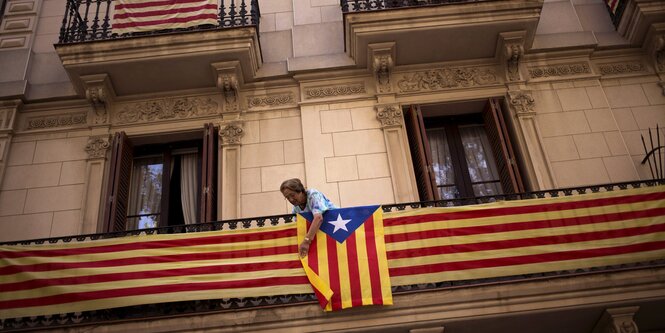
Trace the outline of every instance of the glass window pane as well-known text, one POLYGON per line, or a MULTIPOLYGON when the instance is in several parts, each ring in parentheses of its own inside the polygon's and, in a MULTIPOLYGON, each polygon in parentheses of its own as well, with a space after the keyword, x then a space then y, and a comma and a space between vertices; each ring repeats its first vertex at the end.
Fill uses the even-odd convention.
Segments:
POLYGON ((433 169, 437 186, 452 185, 455 183, 455 176, 446 132, 442 129, 433 129, 431 130, 427 130, 427 135, 430 146, 430 148, 432 159, 433 169))
POLYGON ((460 198, 460 194, 458 189, 457 186, 445 186, 441 187, 438 187, 439 195, 442 200, 460 198))
POLYGON ((159 226, 159 219, 160 215, 147 215, 149 216, 131 217, 127 217, 127 224, 133 227, 128 230, 152 228, 155 228, 159 226))
MULTIPOLYGON (((130 185, 130 197, 128 207, 128 216, 144 215, 151 214, 159 214, 161 206, 162 182, 163 162, 161 157, 153 157, 151 158, 138 158, 133 161, 133 167, 130 185)), ((159 217, 153 216, 129 219, 127 225, 129 229, 147 228, 154 224, 155 227, 159 217)))
POLYGON ((459 130, 464 150, 466 160, 468 165, 468 169, 472 183, 491 181, 499 181, 499 176, 498 172, 489 141, 483 125, 473 125, 471 126, 460 126, 459 130))
POLYGON ((474 195, 477 196, 488 196, 504 194, 503 193, 501 186, 499 182, 493 182, 491 183, 476 184, 472 185, 474 191, 474 195))

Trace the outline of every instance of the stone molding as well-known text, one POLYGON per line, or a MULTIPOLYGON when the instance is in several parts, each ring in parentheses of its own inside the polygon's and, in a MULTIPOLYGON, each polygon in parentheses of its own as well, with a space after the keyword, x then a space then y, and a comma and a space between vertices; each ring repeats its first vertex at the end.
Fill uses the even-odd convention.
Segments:
POLYGON ((491 85, 500 83, 494 68, 490 67, 446 67, 442 68, 403 74, 401 79, 396 82, 401 92, 404 93, 426 91, 431 91, 491 85))
POLYGON ((380 121, 383 128, 394 127, 398 127, 402 125, 403 115, 401 109, 398 105, 389 105, 387 106, 377 106, 376 109, 377 114, 376 117, 380 121))
POLYGON ((220 126, 219 134, 220 138, 220 146, 236 145, 240 144, 241 139, 244 135, 244 131, 242 127, 242 122, 233 122, 228 124, 220 126))
POLYGON ((665 96, 665 81, 660 81, 659 80, 658 85, 661 87, 663 96, 665 96))
POLYGON ((86 145, 85 150, 88 154, 88 159, 95 159, 104 158, 111 145, 111 137, 108 135, 98 136, 90 137, 86 145))
POLYGON ((92 125, 101 125, 108 124, 110 121, 109 113, 111 109, 113 101, 115 100, 115 93, 110 81, 108 74, 97 74, 91 75, 81 76, 85 91, 86 98, 91 104, 93 111, 88 118, 92 125))
POLYGON ((642 62, 638 61, 633 61, 631 62, 623 62, 600 64, 598 66, 598 70, 601 75, 610 75, 627 74, 637 72, 646 72, 646 66, 642 62))
POLYGON ((215 78, 217 87, 221 92, 223 99, 223 105, 222 112, 227 113, 240 112, 240 88, 242 84, 242 73, 239 60, 229 62, 215 63, 211 64, 215 78))
POLYGON ((10 132, 14 130, 14 124, 18 110, 24 103, 20 100, 12 100, 10 101, 0 101, 0 132, 10 132))
POLYGON ((328 86, 322 86, 309 88, 305 89, 305 99, 315 99, 340 96, 353 95, 365 94, 366 92, 364 81, 359 83, 351 83, 342 85, 328 86))
POLYGON ((42 116, 30 117, 25 120, 24 130, 44 129, 48 129, 64 127, 70 127, 79 125, 83 125, 87 124, 87 117, 86 113, 74 113, 70 114, 61 115, 53 116, 42 116))
POLYGON ((119 124, 138 123, 152 121, 163 121, 175 119, 184 119, 208 116, 218 114, 218 103, 210 97, 186 97, 182 98, 170 98, 125 104, 117 113, 115 117, 115 122, 119 124))
POLYGON ((519 117, 531 116, 535 115, 534 106, 535 108, 535 101, 531 95, 531 91, 525 90, 519 91, 509 91, 509 103, 511 107, 515 112, 518 118, 519 117))
POLYGON ((658 72, 665 72, 665 33, 659 35, 654 37, 653 56, 655 67, 658 72))
POLYGON ((395 45, 394 41, 389 43, 368 44, 369 54, 369 63, 374 74, 374 77, 376 81, 376 92, 382 94, 393 92, 391 78, 394 67, 395 59, 395 45))
POLYGON ((521 81, 522 77, 519 69, 521 60, 525 53, 524 48, 526 33, 526 31, 516 31, 512 32, 499 33, 499 40, 497 44, 499 48, 499 54, 505 67, 506 80, 510 81, 521 81))
POLYGON ((4 15, 0 29, 0 49, 21 48, 30 47, 29 41, 36 23, 38 5, 36 1, 7 1, 6 6, 5 13, 0 13, 0 16, 4 15))
POLYGON ((585 62, 581 62, 577 63, 570 63, 553 65, 532 67, 528 67, 529 76, 535 79, 539 78, 543 78, 555 76, 573 76, 578 75, 591 74, 591 70, 589 64, 585 62))
POLYGON ((268 107, 276 107, 286 105, 290 105, 295 104, 295 94, 291 92, 287 92, 289 93, 274 94, 255 96, 247 96, 247 104, 249 109, 255 108, 268 107))
POLYGON ((630 306, 632 307, 612 308, 606 309, 601 318, 597 323, 592 332, 593 333, 638 333, 639 331, 638 327, 634 320, 635 315, 639 309, 639 306, 630 306))

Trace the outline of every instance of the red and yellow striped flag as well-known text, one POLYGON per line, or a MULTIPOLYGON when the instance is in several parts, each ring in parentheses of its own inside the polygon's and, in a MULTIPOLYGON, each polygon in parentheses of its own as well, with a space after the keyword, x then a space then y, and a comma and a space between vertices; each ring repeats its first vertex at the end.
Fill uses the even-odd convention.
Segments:
MULTIPOLYGON (((308 278, 312 284, 320 304, 326 311, 330 311, 364 305, 392 305, 392 295, 385 250, 382 213, 380 206, 366 206, 328 210, 324 213, 321 226, 310 246, 309 254, 301 260, 308 278)), ((299 244, 303 240, 307 232, 309 223, 312 219, 312 213, 298 214, 297 221, 299 244)))
POLYGON ((112 27, 113 32, 119 34, 152 31, 164 29, 185 28, 206 24, 217 25, 218 16, 217 11, 217 1, 207 0, 116 0, 115 3, 112 27))

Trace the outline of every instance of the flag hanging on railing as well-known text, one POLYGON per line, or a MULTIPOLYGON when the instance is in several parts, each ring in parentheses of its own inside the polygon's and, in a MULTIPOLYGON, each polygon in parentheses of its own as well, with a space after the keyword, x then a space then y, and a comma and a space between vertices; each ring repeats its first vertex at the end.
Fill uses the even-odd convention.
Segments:
POLYGON ((612 14, 616 14, 616 12, 620 2, 620 0, 605 0, 606 3, 610 10, 612 14))
MULTIPOLYGON (((308 256, 301 259, 308 278, 311 282, 320 304, 326 311, 330 311, 365 305, 392 305, 392 296, 385 247, 381 206, 364 206, 329 210, 324 213, 321 227, 311 244, 308 256)), ((311 213, 302 213, 297 216, 298 237, 299 243, 304 239, 313 217, 311 213)))
POLYGON ((217 1, 213 0, 116 0, 115 3, 112 27, 113 33, 121 34, 126 33, 152 31, 165 29, 184 28, 201 25, 208 24, 214 25, 218 24, 217 1))

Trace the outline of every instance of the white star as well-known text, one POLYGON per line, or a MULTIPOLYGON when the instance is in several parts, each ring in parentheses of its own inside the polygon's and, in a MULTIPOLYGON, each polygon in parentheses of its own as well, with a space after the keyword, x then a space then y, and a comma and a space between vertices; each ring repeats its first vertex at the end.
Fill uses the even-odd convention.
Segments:
POLYGON ((351 221, 351 219, 346 220, 342 219, 341 214, 338 214, 338 216, 337 220, 333 221, 328 221, 328 223, 330 223, 334 225, 335 227, 333 231, 333 233, 334 233, 340 229, 344 229, 343 230, 348 232, 348 230, 345 225, 351 221))

